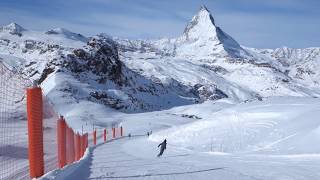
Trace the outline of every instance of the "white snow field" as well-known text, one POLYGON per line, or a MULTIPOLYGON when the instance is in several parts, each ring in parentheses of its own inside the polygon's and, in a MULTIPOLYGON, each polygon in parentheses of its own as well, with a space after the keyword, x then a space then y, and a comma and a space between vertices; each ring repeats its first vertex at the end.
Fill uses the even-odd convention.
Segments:
POLYGON ((241 179, 288 180, 295 179, 320 180, 320 122, 318 118, 320 114, 320 96, 320 47, 298 49, 285 47, 274 49, 258 49, 243 46, 220 28, 207 8, 202 6, 198 12, 187 25, 179 37, 150 40, 133 40, 111 37, 103 33, 89 37, 62 28, 58 28, 43 32, 28 30, 14 23, 0 27, 0 61, 8 65, 23 77, 37 81, 43 89, 44 94, 51 102, 57 112, 65 117, 69 126, 78 131, 91 132, 93 126, 100 130, 114 126, 123 126, 126 135, 134 135, 130 138, 126 137, 90 148, 82 160, 61 170, 52 171, 41 179, 203 179, 236 180, 241 179), (162 158, 156 158, 158 151, 157 145, 166 138, 169 144, 162 158), (147 138, 146 133, 151 131, 152 135, 147 138))
POLYGON ((163 111, 135 114, 119 114, 118 118, 121 118, 126 134, 131 133, 132 137, 127 137, 101 144, 88 150, 86 157, 77 163, 58 171, 51 172, 41 179, 183 179, 252 180, 303 180, 301 179, 312 180, 320 179, 320 147, 319 143, 320 137, 320 122, 318 118, 320 114, 320 101, 316 98, 282 97, 275 97, 262 100, 237 104, 227 99, 213 102, 209 100, 202 104, 183 106, 163 111), (168 143, 167 148, 162 157, 156 158, 158 151, 157 145, 166 137, 168 143), (145 134, 150 130, 154 131, 149 138, 145 134))

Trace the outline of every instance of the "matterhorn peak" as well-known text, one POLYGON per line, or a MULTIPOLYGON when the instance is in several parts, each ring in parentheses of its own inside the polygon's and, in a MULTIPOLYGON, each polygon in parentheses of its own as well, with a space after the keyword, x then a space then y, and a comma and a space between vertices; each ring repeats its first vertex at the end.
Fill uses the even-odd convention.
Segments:
POLYGON ((207 7, 204 5, 203 4, 200 8, 199 13, 198 11, 198 16, 204 18, 203 20, 209 20, 209 23, 213 23, 211 24, 215 25, 214 19, 207 7))
POLYGON ((199 52, 204 51, 201 53, 209 56, 213 54, 223 54, 228 55, 234 57, 238 57, 242 54, 246 54, 239 44, 230 36, 217 26, 214 19, 209 10, 205 6, 201 6, 200 10, 198 12, 187 25, 182 36, 176 41, 181 44, 185 48, 186 45, 191 47, 187 47, 195 51, 199 52))
MULTIPOLYGON (((185 28, 184 33, 185 34, 187 39, 189 39, 190 34, 192 37, 192 33, 197 33, 195 34, 202 33, 201 31, 205 31, 206 32, 215 30, 215 22, 213 17, 210 12, 205 6, 201 6, 200 10, 198 12, 192 19, 185 28)), ((190 38, 192 38, 191 36, 190 38)))
POLYGON ((0 28, 1 33, 2 32, 6 32, 9 33, 13 35, 17 35, 21 36, 23 31, 27 30, 25 29, 21 26, 16 23, 12 22, 14 23, 11 23, 7 25, 0 28))
POLYGON ((208 12, 209 12, 208 8, 204 5, 203 4, 200 8, 200 10, 204 10, 208 12))

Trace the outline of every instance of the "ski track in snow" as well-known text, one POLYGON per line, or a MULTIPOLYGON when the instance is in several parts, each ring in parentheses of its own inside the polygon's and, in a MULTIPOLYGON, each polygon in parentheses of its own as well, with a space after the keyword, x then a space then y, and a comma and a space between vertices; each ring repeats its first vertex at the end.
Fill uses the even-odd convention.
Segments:
POLYGON ((179 107, 163 111, 136 114, 120 115, 126 133, 141 134, 131 138, 125 137, 91 148, 87 155, 72 172, 68 168, 61 170, 59 174, 53 175, 51 179, 77 179, 81 180, 96 179, 144 179, 148 180, 165 179, 176 179, 191 180, 195 179, 232 180, 315 180, 320 179, 320 158, 318 140, 319 123, 317 119, 320 105, 318 100, 313 98, 271 98, 264 101, 238 104, 230 104, 226 101, 220 101, 215 103, 209 102, 202 104, 179 107), (166 137, 168 141, 167 148, 161 158, 156 157, 159 150, 157 146, 166 137), (193 119, 180 117, 179 114, 197 115, 203 119, 193 119), (143 135, 149 129, 155 130, 149 138, 143 135), (210 153, 210 142, 212 146, 210 153))
POLYGON ((135 179, 150 180, 165 179, 169 180, 182 179, 191 180, 200 179, 206 179, 219 180, 223 179, 234 180, 245 180, 296 179, 317 179, 320 175, 320 156, 316 156, 312 158, 307 155, 307 157, 283 156, 247 155, 216 155, 204 153, 193 153, 189 154, 181 150, 170 147, 165 152, 164 156, 160 158, 155 157, 157 151, 156 144, 149 141, 144 137, 137 138, 133 137, 131 139, 127 138, 123 138, 109 143, 99 145, 90 151, 89 156, 81 167, 77 169, 69 176, 65 179, 91 180, 110 179, 135 179), (127 148, 137 144, 141 145, 140 142, 144 142, 143 148, 148 150, 136 151, 127 148))
POLYGON ((68 178, 73 179, 182 179, 206 179, 213 176, 215 171, 219 171, 225 169, 222 167, 202 167, 199 165, 195 165, 184 161, 188 160, 189 155, 185 154, 170 156, 164 156, 160 158, 147 159, 145 158, 136 157, 121 150, 123 144, 132 140, 126 139, 115 141, 108 144, 104 144, 96 148, 91 152, 90 156, 93 156, 86 163, 90 170, 86 177, 81 173, 78 173, 83 170, 81 168, 68 178))

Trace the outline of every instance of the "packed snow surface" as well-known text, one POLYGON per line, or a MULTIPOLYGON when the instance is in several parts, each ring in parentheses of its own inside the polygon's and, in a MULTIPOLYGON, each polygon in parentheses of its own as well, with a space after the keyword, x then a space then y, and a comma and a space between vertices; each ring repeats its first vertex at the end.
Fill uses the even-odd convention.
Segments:
POLYGON ((205 107, 197 110, 201 113, 196 115, 204 119, 184 125, 170 128, 166 130, 158 132, 152 135, 150 139, 158 142, 162 139, 166 138, 173 144, 177 146, 199 151, 213 151, 229 153, 249 153, 288 154, 311 154, 320 152, 320 145, 317 145, 320 137, 320 122, 317 118, 320 112, 320 101, 316 98, 304 99, 306 98, 288 98, 279 97, 275 98, 269 98, 263 101, 247 103, 243 103, 215 112, 206 112, 202 114, 201 112, 205 107))
POLYGON ((99 145, 89 151, 88 156, 82 163, 81 167, 68 172, 68 170, 57 173, 53 177, 57 179, 165 179, 226 179, 235 180, 242 179, 246 180, 257 179, 291 179, 320 179, 320 148, 318 144, 320 136, 318 118, 320 114, 320 101, 316 98, 278 97, 238 104, 231 100, 209 101, 202 104, 183 106, 162 111, 134 114, 119 114, 118 118, 123 119, 121 124, 124 128, 126 135, 131 134, 131 138, 127 137, 99 145), (158 151, 157 145, 166 138, 168 142, 167 148, 162 157, 156 158, 158 151), (151 131, 152 133, 149 137, 145 134, 151 131))

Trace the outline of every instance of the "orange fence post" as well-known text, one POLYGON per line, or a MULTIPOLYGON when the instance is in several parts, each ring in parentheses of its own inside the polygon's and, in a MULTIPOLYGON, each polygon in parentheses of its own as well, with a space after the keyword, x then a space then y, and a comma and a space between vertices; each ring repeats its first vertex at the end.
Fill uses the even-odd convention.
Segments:
POLYGON ((58 150, 58 166, 59 168, 63 168, 66 164, 66 123, 62 116, 61 116, 57 123, 57 128, 58 150))
POLYGON ((75 134, 74 138, 75 136, 75 144, 74 142, 75 148, 75 159, 77 162, 80 158, 80 135, 79 134, 75 134))
POLYGON ((84 144, 83 149, 84 147, 84 154, 88 146, 88 133, 86 133, 83 135, 84 137, 83 136, 84 140, 84 144))
POLYGON ((84 148, 85 146, 85 151, 88 146, 88 134, 87 132, 84 136, 85 144, 84 148))
POLYGON ((83 146, 84 144, 83 139, 83 135, 80 135, 80 151, 79 155, 80 153, 80 159, 83 155, 83 146))
POLYGON ((104 130, 104 142, 106 142, 107 138, 107 132, 105 128, 104 130))
POLYGON ((70 144, 70 138, 69 140, 70 136, 69 138, 70 134, 68 125, 66 125, 66 164, 69 164, 70 162, 70 146, 69 148, 70 144))
POLYGON ((72 135, 71 142, 70 146, 72 146, 71 154, 70 154, 72 162, 76 161, 75 160, 75 151, 76 153, 75 146, 75 138, 74 140, 75 135, 74 131, 70 128, 71 133, 72 135))
POLYGON ((112 138, 114 139, 116 136, 115 128, 112 128, 112 138))
POLYGON ((81 158, 81 135, 79 134, 78 133, 77 138, 79 143, 78 144, 78 159, 76 160, 80 160, 81 158))
POLYGON ((88 144, 89 140, 89 136, 87 132, 86 137, 86 146, 88 149, 89 146, 88 144))
POLYGON ((36 178, 42 176, 44 173, 44 160, 43 137, 43 114, 42 93, 41 88, 37 87, 33 87, 35 88, 28 88, 27 91, 27 109, 28 131, 28 151, 29 165, 29 169, 30 177, 32 178, 36 178))
POLYGON ((93 135, 93 142, 95 146, 96 144, 96 139, 97 141, 96 136, 96 130, 94 130, 93 135))
POLYGON ((82 157, 83 157, 85 150, 85 135, 82 135, 82 157))
POLYGON ((67 139, 66 144, 67 144, 66 147, 66 152, 67 150, 66 157, 67 155, 66 160, 68 164, 69 164, 75 161, 74 148, 74 135, 73 130, 69 127, 67 127, 66 134, 66 141, 67 139))
POLYGON ((82 147, 83 149, 82 153, 83 151, 82 155, 83 157, 86 150, 86 141, 87 137, 86 139, 87 134, 84 134, 83 137, 83 144, 82 147))
POLYGON ((123 127, 121 125, 120 130, 120 135, 122 138, 123 134, 123 127))

